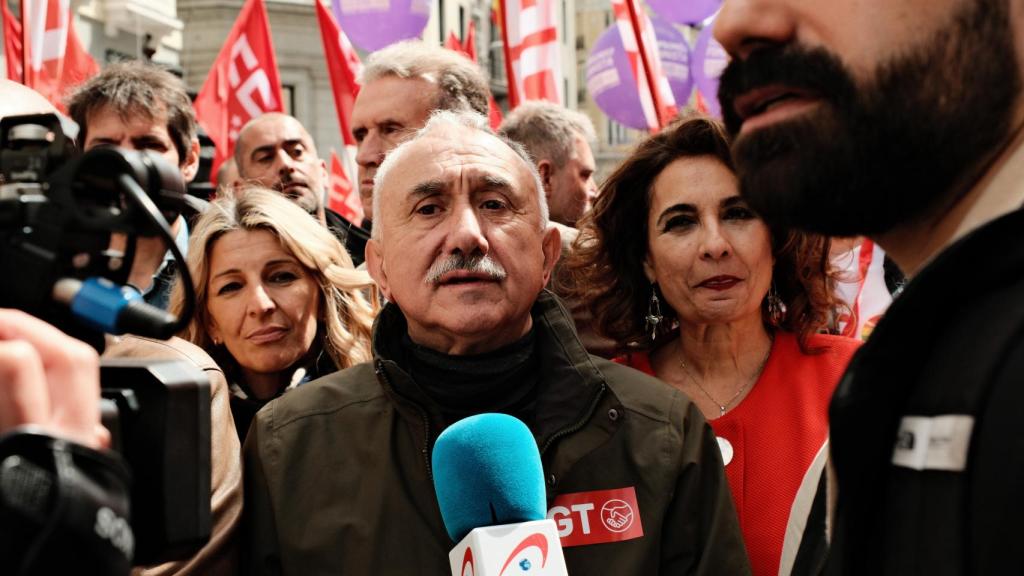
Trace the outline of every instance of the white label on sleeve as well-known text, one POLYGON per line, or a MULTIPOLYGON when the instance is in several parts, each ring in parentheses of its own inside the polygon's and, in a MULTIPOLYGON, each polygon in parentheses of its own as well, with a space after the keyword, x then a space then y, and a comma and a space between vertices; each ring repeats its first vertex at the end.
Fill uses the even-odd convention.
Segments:
POLYGON ((963 471, 966 466, 974 418, 968 415, 943 415, 934 417, 916 416, 907 416, 902 418, 897 434, 892 459, 893 465, 919 470, 963 471))

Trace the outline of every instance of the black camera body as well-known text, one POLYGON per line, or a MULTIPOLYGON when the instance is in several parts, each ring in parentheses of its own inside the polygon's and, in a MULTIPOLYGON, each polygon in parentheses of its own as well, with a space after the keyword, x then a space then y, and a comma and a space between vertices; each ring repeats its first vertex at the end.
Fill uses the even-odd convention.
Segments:
MULTIPOLYGON (((185 186, 178 169, 156 154, 103 147, 78 155, 58 115, 11 116, 0 120, 0 279, 0 306, 24 310, 103 350, 105 331, 165 338, 176 332, 189 318, 175 318, 142 302, 138 295, 123 287, 131 270, 135 237, 161 235, 173 245, 167 222, 173 222, 185 205, 185 186), (126 250, 111 250, 112 234, 124 234, 126 250)), ((130 499, 132 538, 100 539, 119 544, 111 549, 126 554, 136 564, 148 564, 190 556, 209 538, 211 528, 210 495, 210 393, 208 377, 192 364, 174 361, 104 360, 101 368, 104 420, 134 477, 130 499)), ((35 460, 14 461, 31 467, 5 467, 10 457, 2 448, 10 438, 0 440, 0 510, 0 533, 22 535, 34 529, 55 542, 68 541, 75 532, 91 539, 102 524, 98 506, 95 520, 81 510, 69 517, 67 482, 58 461, 64 442, 30 442, 35 460), (36 494, 34 514, 18 510, 26 494, 36 494), (26 485, 25 478, 41 479, 29 491, 6 489, 26 485), (53 537, 64 521, 70 530, 62 539, 53 537), (14 517, 21 525, 7 525, 14 517), (54 454, 49 462, 46 445, 54 454)), ((39 573, 40 566, 52 567, 59 558, 47 557, 43 541, 27 548, 39 561, 15 573, 39 573)), ((91 568, 66 559, 80 573, 93 573, 91 568)), ((120 572, 120 566, 110 565, 106 569, 120 572)), ((116 482, 101 485, 113 491, 116 482)), ((100 487, 82 493, 96 495, 100 487)))

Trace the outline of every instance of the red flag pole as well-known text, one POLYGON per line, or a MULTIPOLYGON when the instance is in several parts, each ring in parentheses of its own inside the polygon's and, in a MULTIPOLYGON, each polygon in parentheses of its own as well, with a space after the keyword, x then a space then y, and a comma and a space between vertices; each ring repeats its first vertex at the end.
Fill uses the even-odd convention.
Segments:
POLYGON ((633 0, 625 0, 640 57, 642 61, 645 74, 658 121, 659 130, 664 124, 663 112, 658 85, 655 80, 651 66, 641 33, 639 23, 639 17, 633 0))
POLYGON ((510 109, 514 109, 519 104, 519 96, 516 90, 516 86, 508 35, 506 0, 498 0, 500 10, 501 26, 503 37, 503 49, 507 79, 510 109))
POLYGON ((29 32, 27 24, 26 11, 26 0, 20 0, 19 4, 20 8, 20 12, 19 17, 21 21, 22 29, 22 60, 21 83, 27 86, 27 81, 29 66, 29 40, 28 36, 29 32))

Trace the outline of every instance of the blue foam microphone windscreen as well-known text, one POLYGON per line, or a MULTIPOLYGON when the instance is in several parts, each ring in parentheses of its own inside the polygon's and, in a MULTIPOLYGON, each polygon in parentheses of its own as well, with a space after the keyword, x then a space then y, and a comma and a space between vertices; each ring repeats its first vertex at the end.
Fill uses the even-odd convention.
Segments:
POLYGON ((502 414, 487 413, 465 418, 446 429, 437 439, 432 456, 434 484, 444 524, 453 541, 458 542, 472 530, 479 527, 540 520, 546 518, 546 502, 542 463, 535 439, 527 426, 515 417, 502 414))

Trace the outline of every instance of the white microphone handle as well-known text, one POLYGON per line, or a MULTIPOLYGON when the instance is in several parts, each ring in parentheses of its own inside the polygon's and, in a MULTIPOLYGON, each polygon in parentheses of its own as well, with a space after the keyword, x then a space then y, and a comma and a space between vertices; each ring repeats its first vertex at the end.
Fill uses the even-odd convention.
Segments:
POLYGON ((554 520, 546 519, 520 523, 476 528, 463 538, 449 554, 452 576, 568 576, 557 528, 554 520))

